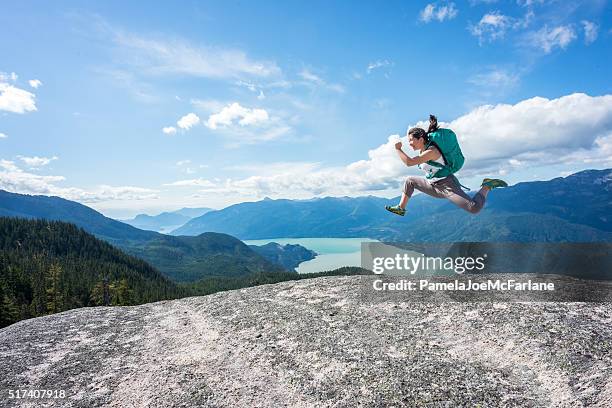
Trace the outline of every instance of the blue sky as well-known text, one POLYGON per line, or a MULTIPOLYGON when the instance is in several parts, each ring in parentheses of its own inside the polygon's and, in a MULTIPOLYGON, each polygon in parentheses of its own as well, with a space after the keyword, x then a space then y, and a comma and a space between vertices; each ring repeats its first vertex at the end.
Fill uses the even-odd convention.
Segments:
POLYGON ((84 203, 110 216, 122 217, 198 206, 220 208, 238 202, 271 198, 306 198, 335 195, 397 197, 402 179, 420 172, 402 165, 393 149, 394 138, 433 114, 458 134, 468 161, 458 177, 473 189, 483 177, 501 176, 511 183, 562 176, 582 169, 612 167, 611 12, 607 1, 475 1, 395 2, 314 1, 204 2, 35 1, 4 2, 0 16, 0 169, 0 188, 20 193, 58 195, 84 203))

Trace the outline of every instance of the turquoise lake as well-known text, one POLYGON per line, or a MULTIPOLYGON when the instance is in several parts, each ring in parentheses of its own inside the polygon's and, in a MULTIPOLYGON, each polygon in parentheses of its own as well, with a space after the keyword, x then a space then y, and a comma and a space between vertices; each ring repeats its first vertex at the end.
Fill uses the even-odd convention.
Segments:
POLYGON ((245 240, 244 242, 249 245, 264 245, 270 242, 275 242, 282 245, 289 244, 298 244, 316 252, 318 256, 312 260, 303 262, 296 269, 298 273, 315 273, 338 268, 345 266, 361 266, 361 242, 377 242, 376 240, 365 238, 273 238, 275 239, 251 240, 245 240))

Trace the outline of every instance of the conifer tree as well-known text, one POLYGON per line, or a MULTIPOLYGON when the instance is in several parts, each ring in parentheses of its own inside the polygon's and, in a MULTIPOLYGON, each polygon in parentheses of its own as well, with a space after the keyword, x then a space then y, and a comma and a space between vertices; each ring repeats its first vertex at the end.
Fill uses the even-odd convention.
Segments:
POLYGON ((116 284, 115 289, 117 301, 117 305, 129 305, 133 304, 133 291, 129 287, 127 279, 123 278, 116 284))
POLYGON ((9 296, 4 290, 0 283, 0 327, 4 327, 9 325, 19 320, 19 309, 14 299, 9 296))
POLYGON ((104 285, 103 281, 98 281, 94 286, 91 291, 90 294, 91 305, 94 306, 99 306, 104 305, 104 285))
POLYGON ((47 313, 56 313, 64 310, 63 291, 61 287, 62 271, 61 266, 54 262, 48 269, 46 278, 47 285, 46 292, 47 298, 46 296, 47 313))

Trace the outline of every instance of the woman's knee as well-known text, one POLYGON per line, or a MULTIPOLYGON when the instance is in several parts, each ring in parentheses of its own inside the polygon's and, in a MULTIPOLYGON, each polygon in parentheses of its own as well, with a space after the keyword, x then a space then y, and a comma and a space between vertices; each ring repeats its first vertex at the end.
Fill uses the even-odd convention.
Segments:
POLYGON ((414 187, 418 182, 420 178, 417 176, 408 176, 405 181, 404 185, 406 186, 408 185, 414 187))
POLYGON ((471 206, 467 208, 468 212, 469 212, 474 215, 479 213, 480 212, 482 208, 477 206, 471 206))
POLYGON ((482 210, 483 206, 483 205, 478 202, 474 201, 473 201, 467 206, 466 210, 472 214, 477 214, 482 210))
POLYGON ((467 211, 470 211, 470 213, 475 214, 479 213, 484 207, 485 203, 485 198, 481 193, 477 193, 473 198, 471 204, 471 208, 467 211))

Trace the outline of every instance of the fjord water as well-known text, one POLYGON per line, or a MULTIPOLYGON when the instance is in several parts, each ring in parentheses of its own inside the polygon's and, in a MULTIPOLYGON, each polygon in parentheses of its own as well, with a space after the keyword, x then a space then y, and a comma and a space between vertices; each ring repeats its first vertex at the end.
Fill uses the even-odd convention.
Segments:
POLYGON ((298 273, 316 273, 331 270, 345 266, 361 266, 361 242, 377 242, 376 240, 365 238, 275 238, 273 239, 247 240, 243 241, 248 245, 264 245, 270 242, 275 242, 282 245, 289 244, 298 244, 316 252, 318 254, 314 259, 303 262, 296 269, 298 273))

